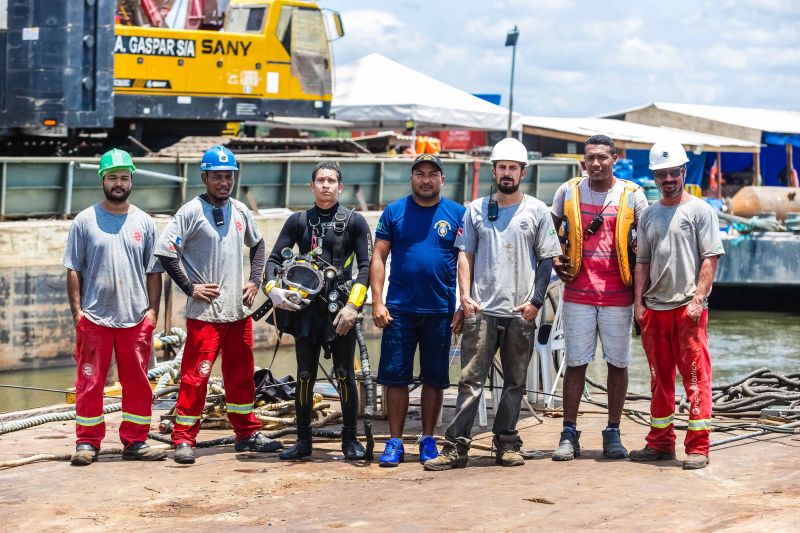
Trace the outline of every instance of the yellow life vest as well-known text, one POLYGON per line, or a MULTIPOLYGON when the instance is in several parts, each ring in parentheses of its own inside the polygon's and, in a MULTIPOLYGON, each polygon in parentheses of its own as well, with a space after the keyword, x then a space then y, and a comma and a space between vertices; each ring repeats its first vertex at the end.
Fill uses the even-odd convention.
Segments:
MULTIPOLYGON (((616 221, 615 243, 620 273, 623 283, 627 286, 631 286, 633 279, 632 273, 635 262, 635 243, 632 237, 632 231, 635 227, 635 221, 634 212, 635 200, 634 193, 641 188, 634 183, 617 178, 623 185, 623 191, 620 198, 616 221)), ((583 231, 581 216, 579 185, 584 177, 576 177, 569 180, 564 202, 564 222, 559 229, 559 237, 561 242, 563 254, 569 258, 570 265, 567 272, 574 277, 580 270, 582 261, 583 231)))

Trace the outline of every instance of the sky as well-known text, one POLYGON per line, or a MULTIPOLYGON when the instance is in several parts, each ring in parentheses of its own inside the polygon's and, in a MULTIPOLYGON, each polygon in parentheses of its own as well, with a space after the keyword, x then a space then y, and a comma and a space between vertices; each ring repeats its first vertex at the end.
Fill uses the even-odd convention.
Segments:
POLYGON ((375 52, 470 93, 501 93, 503 106, 507 106, 511 66, 511 49, 504 46, 507 31, 517 25, 520 32, 517 50, 513 109, 527 115, 564 116, 597 116, 658 101, 800 110, 800 2, 793 0, 677 0, 659 1, 607 0, 601 3, 585 0, 496 0, 492 1, 418 0, 321 0, 321 7, 340 11, 347 35, 333 43, 335 64, 342 66, 375 52))

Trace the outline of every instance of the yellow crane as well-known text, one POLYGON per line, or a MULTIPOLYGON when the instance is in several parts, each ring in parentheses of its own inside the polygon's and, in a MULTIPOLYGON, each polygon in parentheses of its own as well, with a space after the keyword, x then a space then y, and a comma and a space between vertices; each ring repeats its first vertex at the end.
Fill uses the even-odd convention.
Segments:
MULTIPOLYGON (((344 35, 340 14, 331 11, 329 17, 315 2, 296 0, 230 0, 220 31, 128 25, 132 19, 130 1, 118 3, 111 0, 81 3, 83 11, 65 7, 69 0, 29 0, 23 3, 31 12, 9 11, 7 35, 0 32, 0 45, 9 50, 19 41, 24 53, 20 70, 43 72, 38 80, 31 77, 0 89, 0 137, 11 138, 22 135, 44 138, 62 138, 73 144, 108 132, 112 141, 131 136, 153 149, 168 145, 186 135, 219 135, 229 123, 265 120, 278 117, 328 117, 332 93, 332 57, 330 41, 344 35), (45 12, 35 7, 42 2, 51 8, 41 25, 50 25, 44 33, 36 19, 45 12)), ((6 77, 15 76, 14 64, 0 63, 6 77)))

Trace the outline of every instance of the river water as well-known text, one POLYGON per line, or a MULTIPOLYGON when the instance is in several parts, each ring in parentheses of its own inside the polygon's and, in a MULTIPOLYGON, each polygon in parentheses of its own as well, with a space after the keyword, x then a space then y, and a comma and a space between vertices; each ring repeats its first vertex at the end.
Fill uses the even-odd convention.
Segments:
MULTIPOLYGON (((712 310, 709 321, 709 338, 715 383, 727 382, 765 365, 782 374, 800 371, 800 314, 712 310)), ((0 383, 58 389, 65 389, 72 386, 75 376, 75 367, 0 373, 0 383)), ((26 391, 15 389, 0 388, 0 412, 6 412, 64 402, 64 396, 57 393, 26 391)), ((633 363, 630 369, 630 391, 649 392, 648 368, 639 338, 633 337, 633 363)), ((293 346, 285 346, 280 349, 272 367, 275 376, 296 375, 293 346)), ((380 349, 380 340, 373 339, 368 341, 372 370, 376 372, 380 349)), ((605 381, 605 365, 600 360, 590 365, 589 374, 597 380, 605 381)), ((272 349, 256 352, 256 365, 267 366, 272 359, 272 349)), ((451 368, 451 383, 457 383, 459 370, 457 361, 451 368)), ((219 375, 220 365, 218 361, 214 369, 214 375, 219 375)))

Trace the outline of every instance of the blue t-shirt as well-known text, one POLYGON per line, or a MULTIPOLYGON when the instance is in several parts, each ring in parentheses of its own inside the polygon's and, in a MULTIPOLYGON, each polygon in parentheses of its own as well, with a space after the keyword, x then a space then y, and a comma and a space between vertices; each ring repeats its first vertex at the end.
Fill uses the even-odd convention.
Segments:
POLYGON ((454 247, 456 236, 463 223, 465 207, 444 197, 436 206, 426 207, 419 206, 411 195, 387 205, 377 225, 376 238, 391 242, 391 262, 386 304, 387 308, 403 312, 423 314, 453 313, 455 306, 455 293, 458 249, 454 247))

